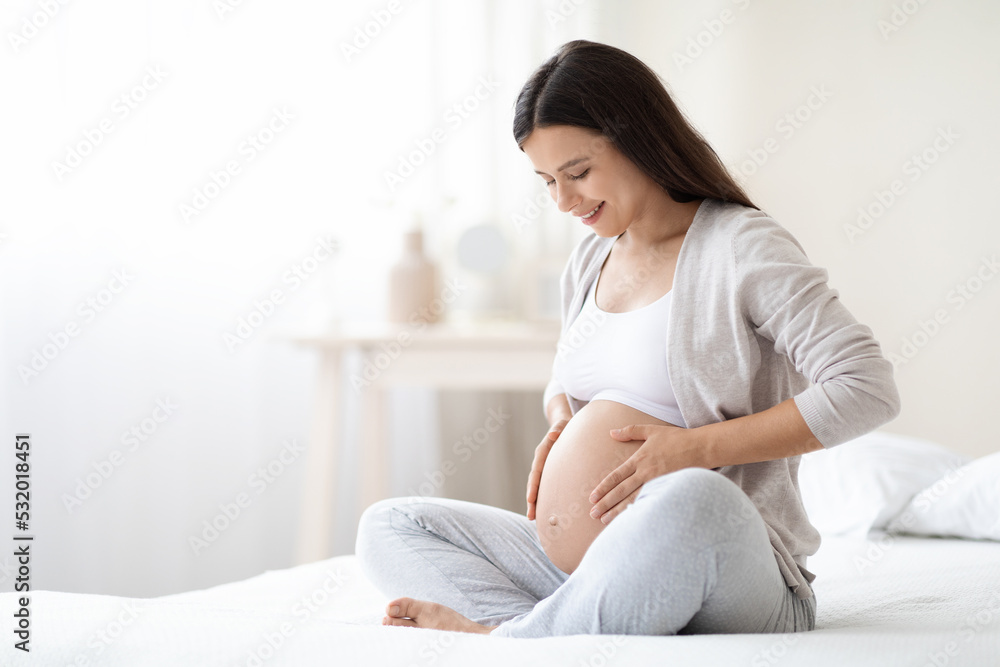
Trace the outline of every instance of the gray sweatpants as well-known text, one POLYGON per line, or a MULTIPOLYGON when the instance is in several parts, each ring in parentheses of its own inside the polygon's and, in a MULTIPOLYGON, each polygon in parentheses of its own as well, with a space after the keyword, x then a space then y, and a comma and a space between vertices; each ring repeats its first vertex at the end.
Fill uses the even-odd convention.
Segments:
POLYGON ((688 468, 647 481, 631 506, 612 520, 591 545, 576 570, 568 576, 550 561, 538 541, 534 522, 523 515, 487 505, 451 499, 414 496, 382 500, 367 507, 360 520, 355 552, 363 572, 382 593, 392 598, 405 596, 444 604, 476 622, 497 627, 491 635, 529 638, 577 634, 665 635, 703 633, 767 633, 812 630, 815 626, 815 596, 799 600, 786 584, 778 568, 762 517, 742 490, 728 478, 708 469, 688 468))

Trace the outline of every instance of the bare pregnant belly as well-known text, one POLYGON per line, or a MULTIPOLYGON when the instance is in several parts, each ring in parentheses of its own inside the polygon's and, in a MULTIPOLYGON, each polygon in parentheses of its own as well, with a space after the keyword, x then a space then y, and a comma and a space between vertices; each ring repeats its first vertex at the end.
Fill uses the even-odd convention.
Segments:
POLYGON ((551 449, 543 468, 536 501, 536 527, 541 545, 552 562, 563 572, 570 574, 576 569, 589 546, 605 526, 599 519, 591 518, 589 514, 594 505, 589 500, 590 493, 607 475, 625 461, 642 445, 642 441, 622 442, 610 437, 609 430, 636 423, 663 424, 667 423, 624 404, 608 400, 595 400, 588 403, 571 418, 551 449))

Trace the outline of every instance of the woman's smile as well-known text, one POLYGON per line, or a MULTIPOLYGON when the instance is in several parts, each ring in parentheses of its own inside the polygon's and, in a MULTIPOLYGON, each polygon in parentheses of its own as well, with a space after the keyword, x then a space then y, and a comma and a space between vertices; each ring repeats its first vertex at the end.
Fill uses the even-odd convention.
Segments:
POLYGON ((605 202, 601 202, 599 205, 585 215, 580 216, 581 221, 585 224, 590 225, 594 224, 600 217, 604 207, 605 202))

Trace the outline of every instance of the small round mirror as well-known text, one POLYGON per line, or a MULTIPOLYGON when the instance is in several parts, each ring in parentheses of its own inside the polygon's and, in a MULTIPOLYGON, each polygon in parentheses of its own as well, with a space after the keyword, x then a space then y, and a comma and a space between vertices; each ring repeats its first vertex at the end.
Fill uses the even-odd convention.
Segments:
POLYGON ((480 224, 467 228, 459 237, 456 250, 458 262, 463 268, 473 271, 484 273, 493 273, 503 268, 508 258, 508 250, 506 241, 502 233, 494 224, 480 224))

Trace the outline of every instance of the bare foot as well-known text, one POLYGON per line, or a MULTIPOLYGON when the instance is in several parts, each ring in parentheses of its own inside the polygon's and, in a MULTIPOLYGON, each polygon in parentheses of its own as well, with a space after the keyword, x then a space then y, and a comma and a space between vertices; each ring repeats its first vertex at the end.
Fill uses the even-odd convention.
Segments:
POLYGON ((405 626, 456 631, 480 634, 490 634, 496 626, 488 626, 479 624, 448 607, 440 604, 406 597, 401 597, 388 602, 386 609, 387 616, 383 617, 383 625, 405 626))

